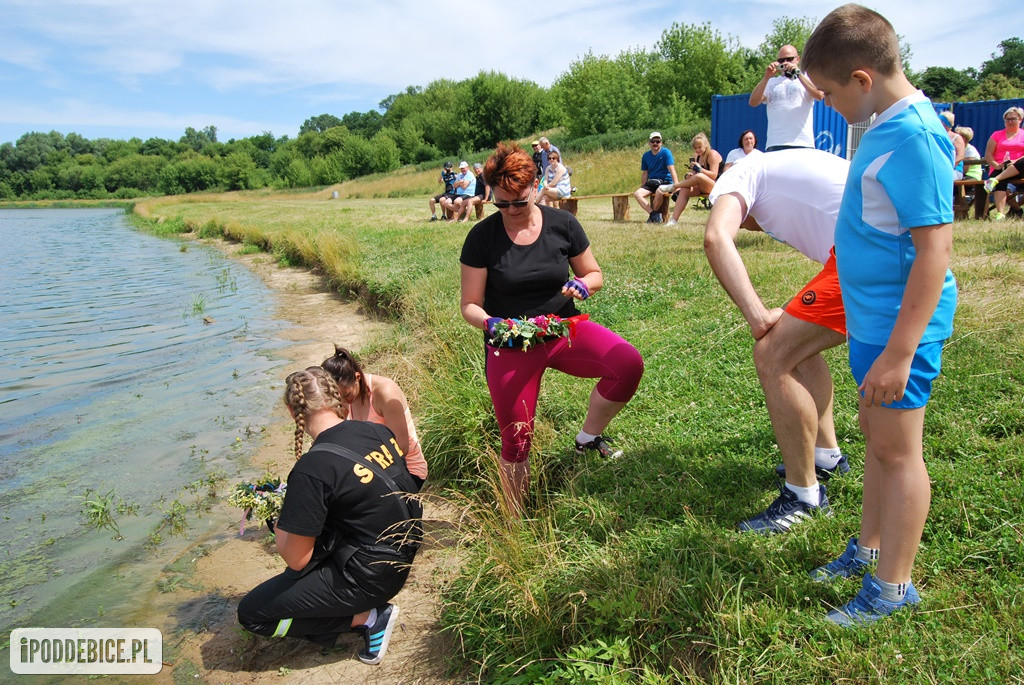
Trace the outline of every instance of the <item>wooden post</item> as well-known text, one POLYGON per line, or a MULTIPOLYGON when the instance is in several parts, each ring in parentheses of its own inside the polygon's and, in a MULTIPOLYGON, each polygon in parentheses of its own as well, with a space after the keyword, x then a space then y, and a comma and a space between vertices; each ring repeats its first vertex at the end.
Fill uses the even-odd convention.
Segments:
POLYGON ((578 199, 570 197, 559 200, 559 208, 569 212, 574 216, 576 216, 578 211, 578 199))
POLYGON ((617 195, 612 197, 613 213, 613 221, 629 221, 629 195, 617 195))
POLYGON ((482 203, 479 203, 475 205, 476 220, 482 220, 484 213, 484 207, 482 203))

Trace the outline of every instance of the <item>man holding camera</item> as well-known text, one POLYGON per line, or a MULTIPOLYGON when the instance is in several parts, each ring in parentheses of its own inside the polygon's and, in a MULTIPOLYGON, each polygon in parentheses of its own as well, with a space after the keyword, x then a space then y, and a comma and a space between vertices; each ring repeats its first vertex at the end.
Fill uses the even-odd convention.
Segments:
POLYGON ((750 107, 756 107, 763 103, 767 104, 768 127, 766 145, 766 152, 790 148, 814 148, 813 107, 814 101, 823 99, 823 95, 799 68, 799 56, 795 47, 791 45, 785 45, 779 50, 777 60, 766 67, 765 74, 749 96, 750 107))
MULTIPOLYGON (((449 161, 445 161, 441 174, 439 175, 438 182, 443 184, 445 188, 444 192, 431 198, 428 203, 431 214, 430 222, 437 221, 435 206, 439 202, 445 199, 453 202, 457 197, 454 185, 456 181, 456 174, 453 170, 453 164, 449 161)), ((442 218, 447 220, 448 216, 444 209, 444 204, 442 201, 442 218)))

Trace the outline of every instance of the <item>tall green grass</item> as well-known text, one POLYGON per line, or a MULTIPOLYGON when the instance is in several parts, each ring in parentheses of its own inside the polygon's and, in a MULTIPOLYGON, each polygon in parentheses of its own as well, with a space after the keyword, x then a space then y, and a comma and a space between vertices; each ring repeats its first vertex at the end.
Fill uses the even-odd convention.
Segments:
MULTIPOLYGON (((735 533, 734 523, 761 510, 773 499, 778 455, 751 357, 752 344, 744 321, 710 272, 702 248, 703 210, 687 210, 679 227, 612 223, 610 202, 581 202, 581 217, 605 274, 607 287, 583 305, 590 316, 629 339, 645 355, 646 373, 637 395, 608 430, 627 453, 616 462, 574 457, 570 441, 582 422, 591 383, 552 372, 544 378, 532 462, 534 478, 525 521, 509 520, 496 504, 495 468, 498 434, 483 377, 484 352, 480 333, 464 324, 458 312, 458 259, 464 228, 425 223, 425 197, 393 200, 327 200, 319 193, 305 197, 230 196, 148 206, 149 218, 198 231, 205 225, 270 252, 285 251, 362 299, 368 308, 399 323, 361 350, 369 368, 396 376, 411 397, 434 482, 460 503, 464 562, 457 578, 445 588, 442 625, 456 636, 455 665, 488 682, 557 683, 776 682, 1021 683, 1024 658, 1024 350, 1024 233, 1017 222, 956 224, 953 267, 960 284, 960 307, 926 419, 925 449, 933 484, 933 503, 913 575, 924 599, 920 610, 856 632, 831 627, 821 617, 858 591, 854 580, 827 586, 811 582, 806 571, 836 556, 858 528, 864 443, 856 419, 856 391, 841 347, 825 354, 836 378, 836 432, 855 469, 828 486, 836 517, 812 521, 786 536, 765 538, 735 533)), ((817 270, 788 247, 753 234, 741 237, 741 253, 765 302, 780 305, 817 270)), ((582 181, 618 187, 637 171, 638 153, 595 154, 570 160, 582 181)))

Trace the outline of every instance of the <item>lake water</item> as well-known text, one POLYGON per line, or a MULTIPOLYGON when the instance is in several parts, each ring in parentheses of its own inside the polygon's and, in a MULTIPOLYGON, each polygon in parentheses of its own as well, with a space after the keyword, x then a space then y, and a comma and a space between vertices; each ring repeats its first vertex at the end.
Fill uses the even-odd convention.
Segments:
MULTIPOLYGON (((0 210, 0 577, 0 623, 5 633, 28 622, 55 627, 114 625, 117 612, 137 609, 137 598, 153 587, 157 563, 185 543, 168 537, 153 552, 144 546, 174 499, 186 503, 195 499, 184 487, 221 469, 229 476, 222 492, 232 485, 279 399, 281 362, 273 354, 281 346, 271 293, 253 274, 209 247, 151 236, 131 229, 122 210, 55 209, 51 210, 0 210), (83 497, 88 490, 137 506, 137 515, 116 516, 122 539, 113 539, 114 532, 83 525, 83 497)), ((207 524, 190 515, 190 535, 198 535, 207 524)))

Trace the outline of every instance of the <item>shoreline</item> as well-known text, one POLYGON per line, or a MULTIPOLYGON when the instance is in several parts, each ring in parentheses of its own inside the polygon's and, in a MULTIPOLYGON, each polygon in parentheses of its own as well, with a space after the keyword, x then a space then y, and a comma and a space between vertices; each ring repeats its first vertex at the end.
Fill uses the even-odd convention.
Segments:
MULTIPOLYGON (((235 613, 238 601, 252 588, 285 568, 273 547, 273 538, 265 528, 249 523, 241 536, 236 522, 191 543, 160 575, 169 574, 172 591, 163 593, 155 582, 137 625, 159 625, 164 632, 164 668, 158 678, 162 682, 196 682, 297 683, 342 682, 447 684, 445 657, 451 653, 451 637, 439 635, 440 585, 456 566, 451 507, 428 493, 424 499, 424 523, 429 537, 417 557, 406 586, 394 601, 401 607, 400 624, 382 664, 368 667, 354 658, 362 643, 356 635, 342 636, 330 651, 298 639, 275 640, 247 634, 238 625, 235 613)), ((202 239, 256 274, 271 291, 277 304, 274 317, 288 324, 280 337, 291 343, 276 352, 289 370, 314 365, 329 355, 335 342, 357 350, 388 326, 363 315, 358 304, 344 300, 324 286, 323 278, 304 268, 278 266, 267 253, 240 254, 241 244, 222 239, 202 239)), ((256 474, 270 472, 285 479, 292 465, 293 423, 279 404, 266 425, 266 432, 255 451, 249 455, 249 468, 256 474)), ((228 482, 220 498, 224 501, 234 482, 228 482)))

